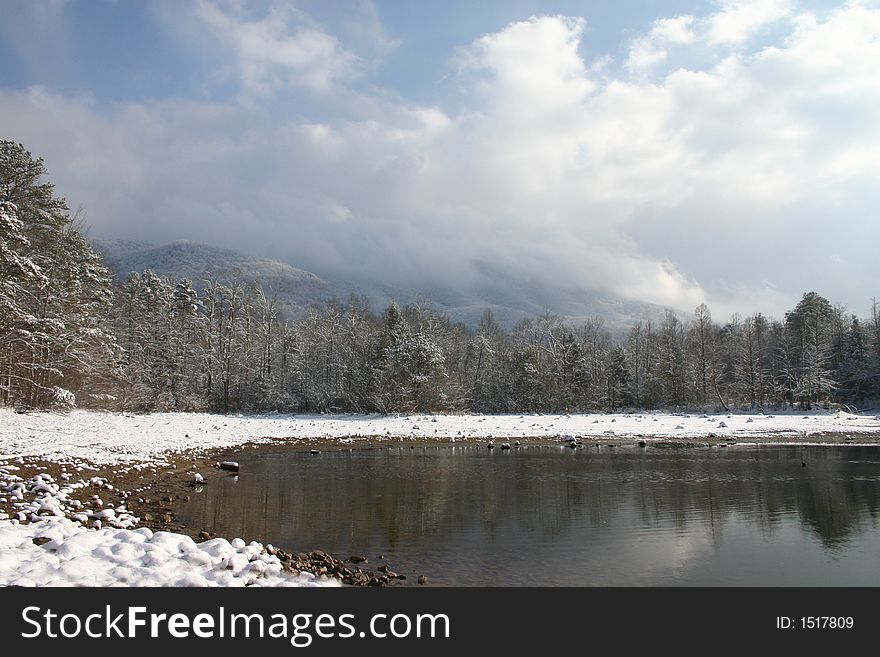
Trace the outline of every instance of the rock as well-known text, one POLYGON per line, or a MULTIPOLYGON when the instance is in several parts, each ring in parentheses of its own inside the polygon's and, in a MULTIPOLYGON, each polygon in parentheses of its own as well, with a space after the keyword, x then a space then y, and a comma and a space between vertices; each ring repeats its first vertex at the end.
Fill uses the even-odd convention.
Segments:
POLYGON ((309 454, 316 455, 320 454, 320 450, 316 449, 311 449, 309 454))
POLYGON ((34 545, 41 546, 45 544, 51 542, 49 541, 53 540, 47 537, 33 537, 32 541, 34 545))
POLYGON ((350 556, 349 561, 352 563, 367 563, 369 559, 365 556, 358 556, 354 555, 356 556, 350 556))
POLYGON ((200 531, 198 535, 198 538, 202 540, 207 540, 211 538, 210 534, 206 531, 200 531))
POLYGON ((219 463, 219 468, 226 471, 235 472, 239 472, 240 467, 238 462, 230 461, 224 461, 219 463))
POLYGON ((487 443, 487 448, 491 450, 492 449, 494 449, 494 443, 490 441, 491 442, 487 443))
POLYGON ((428 577, 424 575, 420 575, 417 580, 418 584, 423 585, 428 583, 428 577))
POLYGON ((509 450, 512 448, 511 447, 510 443, 504 442, 500 445, 501 450, 509 450))
POLYGON ((378 565, 377 571, 383 573, 388 573, 389 569, 387 565, 383 564, 379 566, 378 565))
POLYGON ((640 440, 639 442, 638 440, 638 445, 640 448, 644 448, 647 446, 647 442, 644 440, 640 440))

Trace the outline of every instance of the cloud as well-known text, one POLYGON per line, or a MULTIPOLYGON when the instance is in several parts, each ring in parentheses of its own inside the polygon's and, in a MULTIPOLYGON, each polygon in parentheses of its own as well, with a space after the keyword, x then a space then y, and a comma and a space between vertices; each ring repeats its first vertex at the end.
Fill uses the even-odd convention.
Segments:
MULTIPOLYGON (((580 44, 588 36, 583 19, 547 15, 509 24, 450 53, 459 95, 423 105, 355 81, 356 60, 342 57, 343 68, 313 74, 297 50, 308 20, 292 13, 251 16, 224 10, 232 32, 252 30, 272 43, 298 43, 271 56, 240 35, 225 42, 237 54, 247 101, 170 100, 104 105, 87 96, 66 96, 43 89, 0 91, 6 133, 46 158, 51 177, 75 205, 84 204, 96 235, 158 239, 201 239, 272 255, 320 273, 372 278, 386 283, 475 285, 489 268, 515 280, 531 279, 665 304, 688 311, 705 299, 720 320, 729 312, 761 310, 778 316, 807 289, 818 289, 834 300, 866 305, 880 272, 868 245, 878 243, 880 229, 870 211, 878 200, 880 130, 874 117, 880 91, 880 11, 852 3, 823 17, 776 8, 780 29, 770 44, 717 39, 717 15, 676 17, 656 22, 639 39, 677 52, 675 64, 658 58, 649 78, 611 71, 581 57, 580 44), (333 86, 334 112, 307 118, 272 99, 271 89, 289 84, 310 95, 333 86), (839 261, 823 267, 831 241, 839 261), (691 64, 681 57, 698 50, 691 64)), ((765 8, 763 21, 741 19, 738 34, 752 33, 776 14, 765 8)), ((343 44, 327 33, 327 39, 316 53, 344 52, 343 44)), ((717 14, 742 10, 740 3, 725 5, 717 14)))
POLYGON ((788 0, 722 0, 722 10, 712 15, 708 20, 708 41, 713 44, 739 44, 745 42, 757 32, 792 13, 792 3, 788 0))
POLYGON ((252 20, 236 4, 225 7, 209 0, 200 0, 196 7, 197 14, 221 41, 231 48, 236 56, 235 65, 244 91, 249 94, 264 95, 289 85, 302 86, 316 92, 327 92, 338 82, 356 74, 361 65, 359 58, 345 47, 334 37, 312 23, 308 16, 288 3, 272 4, 264 16, 252 20))
POLYGON ((639 36, 631 42, 626 67, 631 70, 643 70, 666 60, 669 46, 689 45, 695 41, 696 36, 693 30, 694 16, 684 15, 673 18, 665 18, 656 20, 647 34, 639 36))
POLYGON ((721 0, 719 11, 700 18, 690 15, 656 19, 647 33, 636 36, 630 42, 626 68, 635 73, 646 71, 666 61, 671 51, 685 47, 696 47, 711 55, 714 48, 739 48, 747 45, 750 40, 781 20, 793 14, 792 3, 788 0, 721 0))

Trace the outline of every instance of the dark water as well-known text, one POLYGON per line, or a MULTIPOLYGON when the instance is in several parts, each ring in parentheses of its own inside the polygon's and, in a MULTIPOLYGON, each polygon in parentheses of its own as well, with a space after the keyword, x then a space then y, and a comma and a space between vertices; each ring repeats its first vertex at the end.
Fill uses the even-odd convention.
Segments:
POLYGON ((195 528, 272 543, 294 551, 322 549, 341 557, 366 554, 374 568, 381 553, 394 571, 410 576, 426 573, 432 583, 459 585, 843 585, 880 585, 880 447, 745 447, 671 450, 627 448, 575 451, 562 447, 502 451, 458 446, 325 452, 319 455, 287 451, 253 453, 241 459, 241 476, 213 482, 180 509, 182 519, 195 528))

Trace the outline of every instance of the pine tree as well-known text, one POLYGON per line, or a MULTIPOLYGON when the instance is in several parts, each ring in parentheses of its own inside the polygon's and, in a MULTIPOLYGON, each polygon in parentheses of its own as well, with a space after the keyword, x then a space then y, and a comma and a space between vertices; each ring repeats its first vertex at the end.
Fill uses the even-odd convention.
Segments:
POLYGON ((860 402, 864 400, 870 395, 872 386, 872 378, 876 373, 872 372, 870 351, 868 345, 868 335, 857 318, 853 317, 845 341, 843 357, 838 369, 839 375, 839 391, 842 398, 851 402, 860 402))
POLYGON ((111 374, 106 369, 113 347, 106 320, 112 298, 109 273, 82 235, 64 200, 55 197, 53 184, 41 180, 47 173, 42 159, 34 158, 21 144, 0 140, 0 271, 3 275, 0 285, 0 351, 3 355, 2 400, 7 404, 74 406, 78 391, 85 400, 93 393, 103 402, 105 393, 95 391, 107 383, 111 374))
POLYGON ((800 401, 803 408, 810 409, 813 403, 829 398, 836 385, 831 373, 832 339, 832 321, 834 312, 828 300, 813 292, 805 293, 794 310, 786 314, 785 324, 789 337, 789 351, 794 382, 794 394, 800 401))

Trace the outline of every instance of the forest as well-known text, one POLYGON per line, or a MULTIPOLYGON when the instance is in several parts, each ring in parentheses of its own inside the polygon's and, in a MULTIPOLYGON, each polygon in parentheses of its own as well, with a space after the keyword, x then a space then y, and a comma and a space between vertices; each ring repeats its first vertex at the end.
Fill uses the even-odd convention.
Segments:
POLYGON ((314 306, 299 317, 285 317, 273 295, 242 273, 232 278, 199 281, 167 280, 149 271, 134 272, 118 282, 84 236, 82 221, 54 191, 43 162, 15 141, 0 141, 0 404, 21 409, 85 407, 132 411, 295 412, 453 412, 514 413, 716 408, 720 409, 811 408, 839 405, 858 411, 880 399, 880 306, 874 301, 870 317, 862 318, 810 291, 780 320, 757 314, 716 321, 703 303, 689 317, 668 309, 660 322, 635 321, 625 335, 613 335, 599 318, 573 325, 551 314, 522 321, 514 330, 503 330, 487 310, 476 328, 454 323, 427 302, 402 308, 393 302, 381 313, 373 313, 365 299, 355 297, 314 306))

